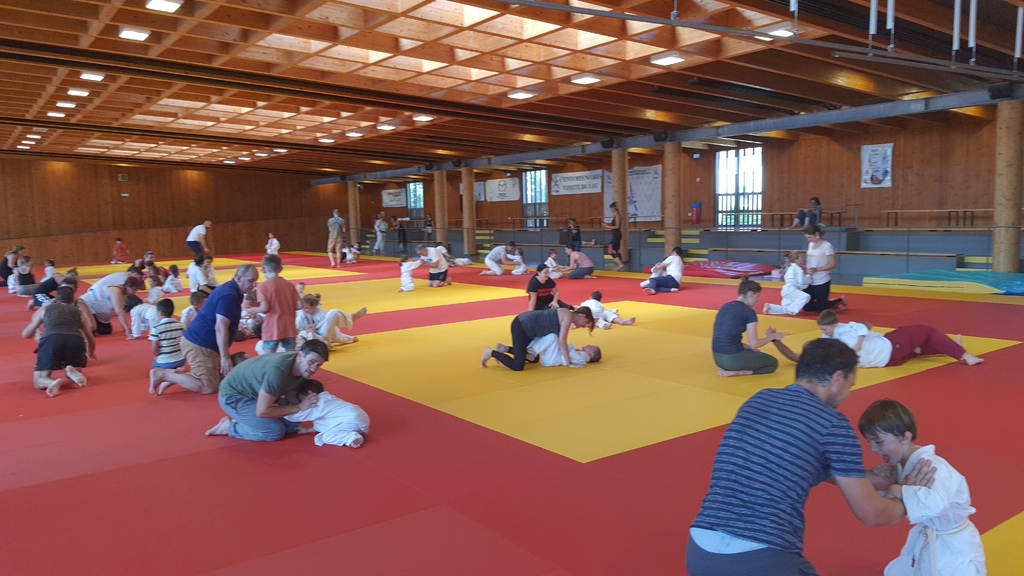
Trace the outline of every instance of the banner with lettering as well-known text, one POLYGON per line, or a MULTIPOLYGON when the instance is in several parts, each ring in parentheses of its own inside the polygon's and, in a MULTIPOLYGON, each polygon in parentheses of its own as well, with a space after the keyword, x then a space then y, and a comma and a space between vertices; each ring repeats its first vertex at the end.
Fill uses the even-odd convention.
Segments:
POLYGON ((518 201, 520 198, 520 182, 519 178, 499 178, 485 181, 485 193, 486 201, 490 202, 511 201, 518 201))
POLYGON ((407 206, 407 196, 405 188, 401 188, 397 189, 390 189, 382 190, 382 206, 385 208, 390 208, 403 207, 407 206))
MULTIPOLYGON (((620 206, 620 212, 623 216, 636 221, 656 221, 661 219, 662 205, 662 169, 661 165, 630 168, 628 174, 627 207, 620 206)), ((612 172, 605 172, 604 201, 604 208, 605 218, 610 219, 611 215, 608 205, 614 201, 613 195, 612 172)))
POLYGON ((604 171, 600 170, 593 171, 562 173, 552 175, 551 195, 563 195, 580 194, 601 193, 603 189, 604 177, 604 171))

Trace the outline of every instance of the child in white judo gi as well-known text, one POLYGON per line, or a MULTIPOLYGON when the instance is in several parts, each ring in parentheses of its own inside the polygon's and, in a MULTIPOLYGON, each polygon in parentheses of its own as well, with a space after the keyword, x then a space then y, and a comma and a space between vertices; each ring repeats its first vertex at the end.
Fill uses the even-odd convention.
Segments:
POLYGON ((886 496, 903 499, 912 528, 900 555, 885 568, 884 576, 982 576, 986 574, 985 554, 979 532, 968 517, 975 512, 965 478, 944 459, 936 455, 934 445, 916 446, 916 424, 910 411, 897 401, 887 399, 875 401, 865 411, 859 421, 859 430, 868 442, 872 452, 882 457, 885 463, 872 469, 868 475, 876 489, 885 490, 886 496), (929 460, 936 469, 933 486, 903 486, 899 484, 920 459, 929 460))
MULTIPOLYGON (((599 362, 602 357, 601 349, 595 345, 587 345, 578 350, 573 344, 568 344, 569 359, 567 361, 559 349, 558 340, 558 334, 551 333, 534 339, 529 344, 527 350, 527 361, 533 363, 539 362, 543 367, 560 366, 568 366, 573 363, 578 365, 599 362)), ((508 351, 508 347, 498 343, 496 350, 503 353, 508 351)))
POLYGON ((595 326, 602 329, 610 329, 613 324, 626 325, 631 325, 635 323, 636 317, 625 319, 620 318, 618 314, 618 309, 605 308, 602 302, 603 294, 599 291, 594 291, 589 299, 580 304, 579 307, 586 307, 590 309, 595 320, 595 326))
POLYGON ((782 300, 780 305, 766 303, 763 308, 763 313, 773 315, 798 315, 810 299, 810 295, 803 291, 808 285, 810 279, 804 269, 804 251, 795 250, 788 252, 786 260, 787 264, 784 276, 785 284, 781 291, 782 300))
POLYGON ((411 260, 409 256, 403 254, 400 259, 399 265, 400 269, 400 284, 399 292, 408 292, 413 291, 415 287, 412 276, 412 271, 420 266, 424 262, 421 260, 411 260))
POLYGON ((524 275, 527 271, 527 267, 524 261, 524 253, 523 249, 517 247, 515 254, 508 258, 514 263, 514 268, 511 272, 512 275, 524 275))
POLYGON ((549 268, 549 277, 553 279, 557 279, 562 277, 561 267, 557 261, 557 250, 552 249, 549 250, 548 257, 544 263, 549 268))
POLYGON ((144 302, 136 294, 132 294, 125 297, 124 306, 124 310, 130 314, 131 322, 131 333, 125 340, 135 340, 142 336, 143 330, 149 330, 161 321, 159 314, 155 305, 144 302))
POLYGON ((291 422, 312 422, 312 428, 299 428, 299 434, 316 433, 314 441, 317 446, 330 445, 358 448, 364 443, 364 436, 368 433, 370 422, 368 415, 359 406, 347 402, 325 391, 322 383, 316 380, 304 380, 297 390, 297 401, 301 402, 307 395, 314 394, 318 396, 316 404, 312 407, 284 417, 291 422))

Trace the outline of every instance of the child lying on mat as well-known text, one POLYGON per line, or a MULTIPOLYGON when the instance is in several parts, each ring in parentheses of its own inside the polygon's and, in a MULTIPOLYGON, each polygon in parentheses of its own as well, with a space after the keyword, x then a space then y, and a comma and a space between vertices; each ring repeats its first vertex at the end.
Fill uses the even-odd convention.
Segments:
POLYGON ((300 428, 298 434, 318 433, 313 439, 317 446, 330 445, 359 448, 364 440, 364 435, 368 433, 370 422, 368 415, 359 406, 347 402, 325 391, 322 383, 316 380, 305 380, 298 387, 295 400, 289 399, 290 404, 298 404, 310 394, 318 395, 317 404, 309 409, 299 411, 284 418, 292 422, 312 422, 312 428, 300 428))
POLYGON ((602 302, 603 294, 599 291, 594 291, 591 295, 591 299, 587 300, 580 304, 580 307, 587 307, 592 311, 595 321, 595 327, 603 329, 610 329, 612 324, 631 325, 635 323, 636 317, 625 319, 620 318, 618 314, 618 309, 605 308, 602 302))

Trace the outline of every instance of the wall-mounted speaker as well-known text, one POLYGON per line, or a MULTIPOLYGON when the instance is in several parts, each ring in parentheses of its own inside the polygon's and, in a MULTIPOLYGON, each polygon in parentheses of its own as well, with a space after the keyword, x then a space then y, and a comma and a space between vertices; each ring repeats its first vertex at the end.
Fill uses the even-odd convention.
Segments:
POLYGON ((123 182, 128 181, 128 176, 129 175, 121 173, 123 174, 117 174, 117 179, 119 182, 123 182))

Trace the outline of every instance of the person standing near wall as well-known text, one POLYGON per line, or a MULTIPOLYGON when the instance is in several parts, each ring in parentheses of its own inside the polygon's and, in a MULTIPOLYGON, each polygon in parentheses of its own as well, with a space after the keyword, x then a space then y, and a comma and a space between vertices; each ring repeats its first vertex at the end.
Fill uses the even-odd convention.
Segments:
POLYGON ((612 235, 608 249, 614 260, 617 266, 617 271, 622 271, 625 267, 622 260, 621 249, 622 234, 621 230, 622 224, 622 218, 618 207, 617 202, 612 202, 609 207, 612 214, 612 219, 611 223, 602 222, 602 227, 611 231, 612 235))
POLYGON ((208 233, 208 229, 213 226, 211 220, 206 220, 204 223, 196 226, 192 229, 186 239, 186 243, 196 256, 210 252, 209 248, 206 241, 206 237, 208 233))
POLYGON ((328 219, 328 225, 329 235, 327 249, 330 262, 332 268, 339 267, 342 262, 342 249, 346 244, 346 236, 347 230, 345 224, 345 220, 340 217, 339 209, 334 209, 332 218, 328 219))

